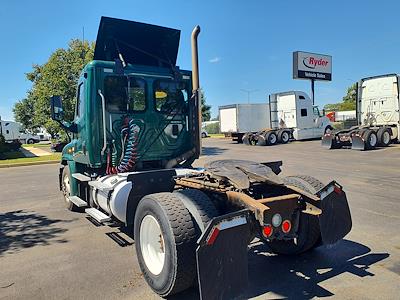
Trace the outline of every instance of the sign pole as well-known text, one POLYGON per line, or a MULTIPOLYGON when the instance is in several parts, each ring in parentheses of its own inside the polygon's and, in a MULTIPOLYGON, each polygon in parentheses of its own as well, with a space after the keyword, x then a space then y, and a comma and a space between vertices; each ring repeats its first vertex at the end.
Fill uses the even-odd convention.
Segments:
POLYGON ((311 92, 312 104, 315 105, 314 96, 315 98, 314 94, 315 88, 315 80, 313 79, 311 79, 311 92))

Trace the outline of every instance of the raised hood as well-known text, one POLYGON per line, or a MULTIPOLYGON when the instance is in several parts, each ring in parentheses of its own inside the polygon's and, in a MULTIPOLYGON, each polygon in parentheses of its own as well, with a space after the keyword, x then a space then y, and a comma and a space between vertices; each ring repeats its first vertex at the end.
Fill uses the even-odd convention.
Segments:
POLYGON ((94 60, 100 60, 113 61, 119 58, 120 53, 126 63, 153 66, 175 66, 177 57, 180 35, 180 30, 173 29, 154 25, 118 19, 106 17, 102 17, 99 28, 96 43, 94 55, 94 60))

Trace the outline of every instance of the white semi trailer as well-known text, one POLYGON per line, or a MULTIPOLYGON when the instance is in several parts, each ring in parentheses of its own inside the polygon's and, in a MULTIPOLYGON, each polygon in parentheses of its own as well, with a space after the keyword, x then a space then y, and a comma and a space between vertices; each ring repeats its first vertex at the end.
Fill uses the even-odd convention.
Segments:
POLYGON ((342 148, 344 146, 351 146, 352 149, 361 150, 368 150, 373 149, 377 146, 385 147, 395 142, 399 142, 400 122, 399 75, 393 74, 388 74, 361 79, 357 84, 356 109, 357 121, 358 125, 345 130, 325 134, 322 140, 322 145, 327 148, 332 149, 342 148))
POLYGON ((306 93, 299 91, 288 91, 269 95, 269 103, 265 104, 237 104, 219 107, 221 132, 232 135, 233 139, 246 144, 255 145, 273 145, 279 143, 287 143, 290 139, 301 140, 317 138, 321 138, 325 133, 332 130, 329 119, 321 115, 317 106, 313 106, 312 101, 306 93))

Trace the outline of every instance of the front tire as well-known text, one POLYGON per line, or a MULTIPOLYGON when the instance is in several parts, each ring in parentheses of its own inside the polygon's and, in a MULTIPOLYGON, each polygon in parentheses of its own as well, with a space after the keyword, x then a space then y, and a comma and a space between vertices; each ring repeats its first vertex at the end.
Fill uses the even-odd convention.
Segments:
POLYGON ((69 198, 71 195, 71 180, 70 171, 68 165, 66 165, 63 169, 62 173, 62 177, 61 188, 63 195, 65 204, 68 210, 73 211, 79 211, 79 209, 74 203, 69 200, 69 198))
POLYGON ((134 223, 134 236, 137 255, 140 267, 149 286, 158 294, 163 297, 169 296, 180 292, 192 286, 196 277, 196 260, 195 256, 197 236, 196 234, 195 225, 189 212, 176 194, 172 193, 158 193, 145 196, 139 203, 136 211, 134 223))

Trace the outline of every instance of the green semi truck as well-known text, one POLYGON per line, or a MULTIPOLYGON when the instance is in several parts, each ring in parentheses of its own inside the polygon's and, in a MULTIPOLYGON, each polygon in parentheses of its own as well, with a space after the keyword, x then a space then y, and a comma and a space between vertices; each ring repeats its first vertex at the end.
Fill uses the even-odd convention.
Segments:
POLYGON ((58 121, 73 137, 63 150, 59 174, 60 186, 67 208, 72 211, 84 211, 100 224, 119 224, 131 230, 135 241, 136 252, 140 267, 149 286, 162 297, 175 294, 197 285, 202 299, 229 299, 245 291, 248 275, 247 254, 249 242, 257 237, 268 245, 274 253, 299 255, 322 244, 332 244, 343 238, 351 229, 351 218, 345 192, 337 182, 333 181, 326 185, 309 176, 279 177, 281 162, 259 163, 241 160, 220 160, 209 163, 203 168, 193 168, 192 163, 201 155, 201 102, 199 90, 199 78, 197 40, 200 30, 198 26, 192 31, 192 71, 180 69, 176 64, 180 35, 179 30, 124 20, 102 17, 99 28, 93 61, 84 67, 78 82, 76 107, 74 120, 63 120, 62 99, 58 96, 51 96, 51 119, 58 121))

